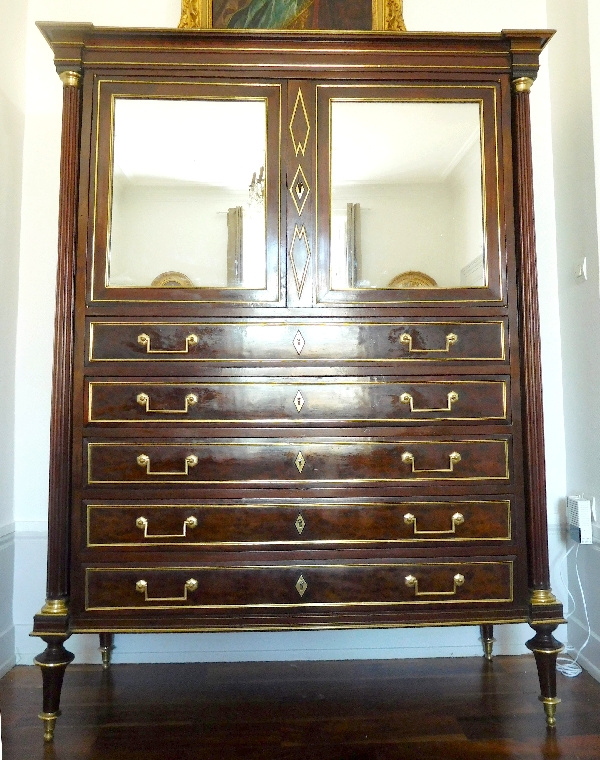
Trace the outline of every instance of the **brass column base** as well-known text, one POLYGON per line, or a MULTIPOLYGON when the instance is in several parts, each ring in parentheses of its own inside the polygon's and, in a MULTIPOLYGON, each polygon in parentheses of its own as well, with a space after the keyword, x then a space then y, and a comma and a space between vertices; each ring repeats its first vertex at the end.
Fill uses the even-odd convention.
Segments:
POLYGON ((537 698, 543 703, 546 716, 547 727, 552 729, 556 727, 556 712, 557 706, 562 700, 558 698, 546 697, 541 696, 537 698))
POLYGON ((57 719, 61 714, 60 710, 55 712, 49 713, 42 712, 38 716, 44 723, 44 742, 51 742, 53 741, 56 722, 57 719))

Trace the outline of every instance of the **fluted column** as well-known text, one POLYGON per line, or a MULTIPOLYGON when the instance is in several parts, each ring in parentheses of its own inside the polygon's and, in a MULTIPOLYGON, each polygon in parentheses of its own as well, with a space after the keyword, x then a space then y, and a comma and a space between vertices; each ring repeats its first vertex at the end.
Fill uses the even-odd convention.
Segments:
POLYGON ((81 102, 80 73, 73 71, 64 71, 60 75, 63 86, 63 113, 61 150, 58 249, 51 428, 50 433, 49 512, 49 532, 47 578, 47 601, 41 614, 66 614, 69 591, 68 576, 69 542, 69 502, 71 470, 71 451, 72 364, 74 321, 74 274, 75 268, 81 102))

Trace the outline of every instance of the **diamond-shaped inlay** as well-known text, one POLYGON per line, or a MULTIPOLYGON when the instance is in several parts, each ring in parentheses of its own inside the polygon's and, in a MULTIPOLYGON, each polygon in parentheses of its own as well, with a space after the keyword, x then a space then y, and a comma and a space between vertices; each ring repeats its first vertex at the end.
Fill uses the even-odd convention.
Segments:
POLYGON ((305 466, 306 462, 302 454, 302 452, 298 452, 298 454, 295 460, 295 465, 299 472, 302 473, 305 466))
POLYGON ((300 227, 296 224, 289 254, 298 296, 301 297, 309 269, 311 254, 310 244, 305 226, 300 227))
POLYGON ((290 188, 290 192, 299 216, 302 214, 311 190, 308 181, 302 168, 303 167, 299 165, 290 188))
POLYGON ((305 519, 304 519, 302 514, 299 514, 295 522, 295 526, 297 530, 298 534, 300 534, 301 535, 306 525, 305 519))
POLYGON ((298 355, 302 355, 301 354, 305 345, 305 340, 300 331, 298 330, 293 340, 293 345, 298 355))
POLYGON ((301 89, 299 89, 289 126, 296 156, 301 152, 304 156, 306 150, 310 133, 310 123, 301 89))
POLYGON ((308 584, 301 574, 296 583, 296 589, 301 597, 303 597, 308 588, 308 584))
POLYGON ((294 399, 294 404, 296 408, 298 413, 300 413, 305 403, 304 399, 300 391, 298 391, 294 399))

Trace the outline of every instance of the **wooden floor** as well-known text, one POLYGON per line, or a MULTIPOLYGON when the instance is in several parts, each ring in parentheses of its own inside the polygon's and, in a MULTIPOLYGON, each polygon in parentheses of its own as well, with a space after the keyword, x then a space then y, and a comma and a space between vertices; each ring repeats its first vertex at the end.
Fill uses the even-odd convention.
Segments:
POLYGON ((600 685, 585 673, 574 680, 559 676, 559 725, 554 735, 546 732, 533 657, 498 657, 490 668, 480 659, 337 662, 161 665, 118 665, 106 674, 97 666, 69 666, 54 745, 43 745, 41 721, 36 718, 41 706, 41 678, 35 667, 16 667, 0 681, 0 704, 3 732, 3 760, 192 760, 450 760, 487 760, 503 758, 558 760, 598 760, 600 756, 600 685))

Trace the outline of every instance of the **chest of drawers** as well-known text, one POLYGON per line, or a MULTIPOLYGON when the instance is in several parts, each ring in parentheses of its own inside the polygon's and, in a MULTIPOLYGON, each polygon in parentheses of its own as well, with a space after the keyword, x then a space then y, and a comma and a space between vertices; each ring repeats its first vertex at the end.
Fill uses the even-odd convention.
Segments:
POLYGON ((75 24, 42 24, 65 86, 51 471, 47 602, 35 619, 34 633, 48 644, 37 660, 43 671, 46 738, 52 738, 63 674, 71 658, 63 643, 72 633, 99 632, 107 667, 115 633, 478 625, 489 657, 494 624, 530 621, 547 721, 554 726, 556 704, 555 661, 560 645, 552 636, 563 610, 549 589, 528 96, 549 31, 507 32, 498 35, 300 34, 115 30, 75 24), (247 200, 231 188, 245 153, 257 112, 267 129, 247 200), (388 160, 376 171, 375 131, 393 126, 388 160), (444 217, 435 277, 409 267, 417 254, 425 269, 444 217), (479 252, 460 272, 445 273, 449 260, 479 252), (152 161, 159 137, 173 177, 152 161), (228 145, 234 154, 229 164, 223 153, 211 175, 211 154, 228 145), (420 145, 425 168, 412 169, 409 160, 420 145), (385 165, 402 163, 402 178, 390 179, 385 165), (184 115, 192 137, 175 133, 184 115), (349 155, 364 167, 345 171, 349 155), (391 279, 387 265, 408 270, 391 279))

